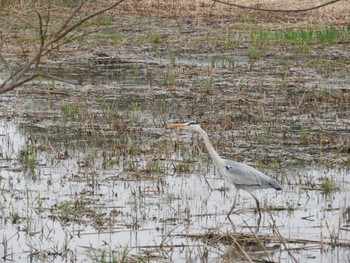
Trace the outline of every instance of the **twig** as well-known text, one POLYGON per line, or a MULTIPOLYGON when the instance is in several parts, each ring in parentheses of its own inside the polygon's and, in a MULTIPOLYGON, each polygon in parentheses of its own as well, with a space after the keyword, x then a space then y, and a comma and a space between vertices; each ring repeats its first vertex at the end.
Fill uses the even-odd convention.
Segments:
POLYGON ((272 225, 272 229, 273 231, 276 235, 281 243, 282 243, 286 250, 289 255, 295 263, 298 263, 298 261, 295 257, 293 253, 291 252, 289 248, 286 244, 284 237, 283 238, 277 227, 275 223, 275 221, 270 211, 269 213, 273 223, 272 225))
MULTIPOLYGON (((289 238, 283 238, 284 242, 287 243, 309 244, 316 244, 322 246, 326 245, 329 246, 339 247, 350 248, 350 243, 348 242, 343 242, 323 241, 309 239, 289 238)), ((267 241, 274 242, 281 242, 280 237, 271 236, 267 235, 257 235, 258 239, 263 239, 267 241)), ((198 239, 201 238, 208 238, 207 234, 189 234, 185 235, 183 234, 179 234, 175 236, 185 237, 196 238, 198 239)), ((247 234, 232 233, 229 235, 233 235, 237 238, 255 238, 247 234)), ((220 237, 224 238, 224 235, 220 237)), ((214 234, 212 234, 214 239, 214 234)))
POLYGON ((270 256, 271 256, 266 248, 257 235, 253 232, 251 228, 247 223, 245 220, 243 220, 245 224, 248 228, 254 237, 255 239, 263 250, 267 258, 271 263, 272 261, 272 260, 270 256))
POLYGON ((76 82, 68 80, 54 76, 47 74, 38 73, 38 74, 36 75, 41 76, 48 79, 55 80, 66 83, 74 85, 79 85, 79 82, 76 82))
POLYGON ((241 246, 237 241, 235 238, 232 238, 233 241, 236 245, 242 252, 246 258, 250 263, 254 263, 253 262, 249 255, 248 254, 241 246))
POLYGON ((213 0, 214 4, 213 5, 216 3, 220 3, 225 5, 237 7, 243 9, 247 9, 265 12, 273 12, 290 13, 305 12, 310 11, 321 8, 322 7, 341 1, 342 0, 334 0, 315 6, 309 8, 301 9, 280 9, 260 8, 251 6, 247 6, 233 3, 225 2, 221 0, 213 0))

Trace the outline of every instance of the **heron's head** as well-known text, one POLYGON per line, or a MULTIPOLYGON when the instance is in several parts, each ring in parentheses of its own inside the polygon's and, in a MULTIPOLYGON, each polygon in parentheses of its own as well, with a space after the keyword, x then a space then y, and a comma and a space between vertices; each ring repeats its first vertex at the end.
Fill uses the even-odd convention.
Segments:
POLYGON ((195 130, 200 129, 200 125, 194 121, 188 121, 190 122, 175 124, 171 124, 167 127, 174 129, 180 129, 195 130))

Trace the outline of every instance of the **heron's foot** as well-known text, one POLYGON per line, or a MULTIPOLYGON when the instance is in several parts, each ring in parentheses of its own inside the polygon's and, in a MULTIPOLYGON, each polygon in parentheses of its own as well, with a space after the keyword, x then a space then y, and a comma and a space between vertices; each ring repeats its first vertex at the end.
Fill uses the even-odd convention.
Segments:
POLYGON ((261 213, 263 210, 260 206, 260 205, 258 202, 257 205, 254 210, 256 214, 257 213, 261 213))
POLYGON ((262 211, 263 213, 263 209, 259 208, 255 208, 254 211, 254 213, 259 213, 259 215, 262 211))
POLYGON ((233 214, 228 214, 227 217, 228 220, 231 224, 233 228, 235 228, 235 224, 234 223, 231 219, 230 216, 233 214))
POLYGON ((237 214, 235 215, 239 214, 239 211, 235 210, 237 211, 231 211, 227 214, 227 218, 231 218, 229 217, 235 214, 237 214))

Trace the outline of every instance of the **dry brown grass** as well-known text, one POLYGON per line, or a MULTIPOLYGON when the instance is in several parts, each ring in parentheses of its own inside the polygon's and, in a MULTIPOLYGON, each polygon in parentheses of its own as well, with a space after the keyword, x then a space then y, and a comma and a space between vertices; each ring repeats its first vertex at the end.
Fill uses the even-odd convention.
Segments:
MULTIPOLYGON (((298 22, 323 24, 348 23, 350 19, 350 4, 346 1, 342 1, 322 8, 307 12, 299 13, 280 13, 262 12, 251 10, 246 10, 218 3, 214 5, 212 0, 194 0, 190 1, 182 0, 147 0, 145 1, 134 0, 130 1, 126 1, 124 5, 124 9, 117 11, 126 12, 130 12, 153 16, 164 16, 184 18, 211 19, 223 18, 235 20, 247 15, 257 22, 284 22, 293 23, 298 22)), ((252 0, 248 1, 240 0, 230 2, 237 4, 262 8, 281 9, 303 9, 319 5, 325 3, 326 1, 311 0, 311 1, 300 0, 292 1, 266 0, 252 0)))
MULTIPOLYGON (((350 6, 348 0, 343 0, 338 2, 312 11, 297 13, 275 13, 244 9, 239 8, 219 3, 214 4, 214 0, 126 0, 123 4, 108 13, 112 15, 128 14, 185 19, 195 19, 207 21, 221 19, 228 19, 234 22, 238 22, 245 18, 249 18, 249 22, 256 23, 287 23, 296 26, 306 26, 311 24, 320 25, 342 25, 350 23, 350 6)), ((227 1, 239 5, 269 9, 303 9, 312 7, 329 2, 326 0, 299 0, 291 1, 269 0, 229 0, 227 1)), ((75 5, 75 1, 62 1, 56 0, 57 7, 50 6, 56 11, 51 13, 51 15, 58 14, 69 14, 69 10, 75 5)), ((17 12, 21 13, 24 9, 28 8, 30 1, 27 0, 15 1, 8 0, 6 5, 10 8, 12 14, 17 12)), ((85 10, 95 10, 114 2, 110 0, 102 1, 90 1, 85 4, 85 10)), ((34 7, 39 9, 47 6, 47 1, 37 1, 34 7)))

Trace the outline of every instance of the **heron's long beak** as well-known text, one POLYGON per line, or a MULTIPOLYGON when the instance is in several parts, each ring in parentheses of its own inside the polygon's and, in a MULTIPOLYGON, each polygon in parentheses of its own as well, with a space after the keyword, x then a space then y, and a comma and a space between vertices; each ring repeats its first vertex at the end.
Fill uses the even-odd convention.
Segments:
POLYGON ((184 124, 171 124, 167 127, 171 129, 179 128, 183 128, 187 127, 187 123, 182 123, 184 124))

